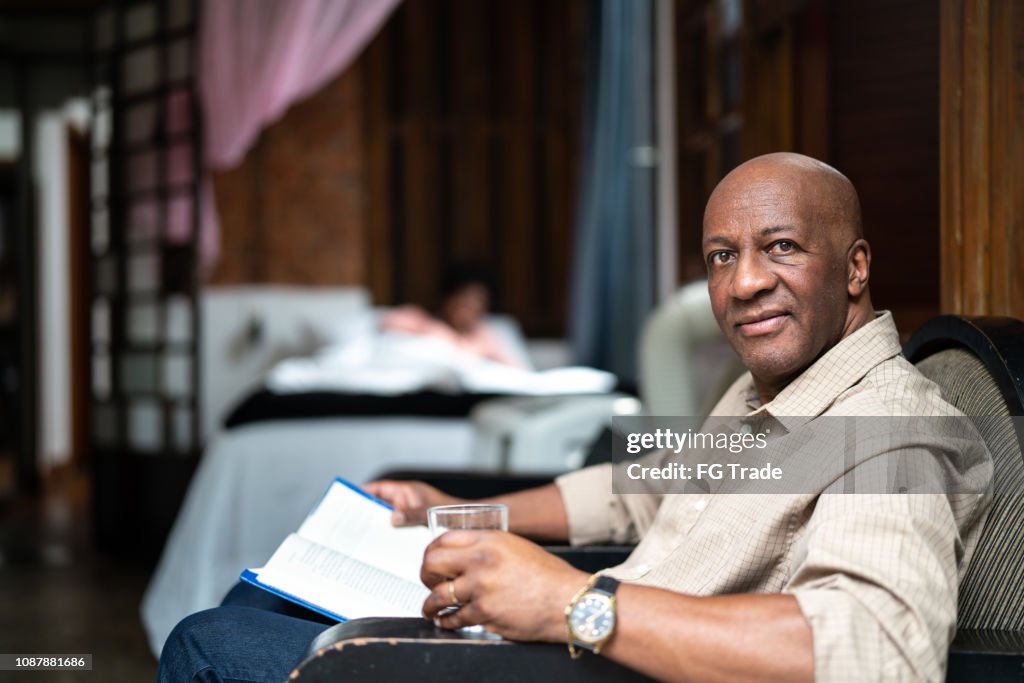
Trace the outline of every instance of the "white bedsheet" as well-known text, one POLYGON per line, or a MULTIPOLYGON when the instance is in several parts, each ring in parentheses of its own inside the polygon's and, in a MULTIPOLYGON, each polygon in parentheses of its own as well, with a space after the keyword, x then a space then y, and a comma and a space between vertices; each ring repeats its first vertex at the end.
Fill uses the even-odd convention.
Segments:
POLYGON ((194 612, 216 606, 236 581, 242 569, 262 566, 286 535, 296 529, 336 475, 360 484, 387 470, 398 468, 464 468, 470 464, 472 429, 470 422, 464 418, 362 417, 268 422, 248 425, 219 435, 211 443, 197 471, 141 605, 141 615, 152 650, 158 656, 169 633, 179 620, 194 612))
POLYGON ((313 356, 283 360, 269 372, 266 382, 267 389, 280 394, 326 391, 372 394, 390 396, 427 390, 455 393, 459 392, 496 393, 532 396, 607 393, 615 386, 616 378, 613 374, 589 367, 564 367, 538 371, 510 366, 466 354, 437 339, 370 329, 350 340, 325 347, 313 356))

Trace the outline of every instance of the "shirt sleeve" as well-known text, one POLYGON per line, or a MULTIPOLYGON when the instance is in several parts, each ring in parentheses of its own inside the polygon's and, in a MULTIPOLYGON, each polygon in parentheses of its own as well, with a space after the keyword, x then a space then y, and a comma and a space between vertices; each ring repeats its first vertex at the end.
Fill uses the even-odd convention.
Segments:
POLYGON ((899 681, 943 681, 948 650, 955 628, 958 574, 956 549, 959 532, 946 496, 933 494, 877 495, 853 494, 828 494, 820 497, 803 539, 798 542, 793 575, 784 591, 793 594, 812 630, 816 681, 894 680, 899 681))
POLYGON ((652 494, 637 494, 623 495, 613 493, 613 464, 601 464, 563 475, 555 479, 565 505, 569 526, 569 539, 572 546, 599 543, 635 543, 652 524, 660 502, 660 496, 652 494))

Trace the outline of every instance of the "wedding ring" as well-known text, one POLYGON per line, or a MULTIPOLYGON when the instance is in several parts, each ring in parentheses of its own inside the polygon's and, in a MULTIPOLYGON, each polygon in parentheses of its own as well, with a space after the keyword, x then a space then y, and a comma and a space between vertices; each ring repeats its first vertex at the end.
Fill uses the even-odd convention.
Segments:
POLYGON ((454 583, 454 579, 450 579, 448 583, 448 590, 450 597, 452 601, 452 606, 457 607, 462 606, 462 602, 459 599, 455 591, 454 583))

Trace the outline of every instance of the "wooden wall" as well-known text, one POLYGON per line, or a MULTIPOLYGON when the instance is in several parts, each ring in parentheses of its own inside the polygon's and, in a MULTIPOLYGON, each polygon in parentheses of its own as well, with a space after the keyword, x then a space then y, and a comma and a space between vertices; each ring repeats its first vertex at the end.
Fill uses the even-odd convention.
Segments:
POLYGON ((363 284, 365 277, 365 174, 362 139, 362 81, 364 69, 361 60, 320 91, 290 108, 283 118, 265 129, 240 166, 215 176, 215 190, 222 234, 222 256, 212 275, 212 284, 270 283, 316 286, 363 284))
POLYGON ((583 0, 407 0, 365 55, 366 80, 364 88, 367 174, 368 279, 376 301, 384 303, 411 301, 430 307, 437 305, 444 272, 454 264, 471 263, 490 270, 498 284, 496 307, 517 316, 530 335, 564 334, 580 145, 583 54, 583 0))
POLYGON ((939 142, 938 119, 939 91, 939 20, 933 0, 836 0, 828 3, 829 101, 829 161, 849 177, 860 193, 866 237, 873 248, 871 291, 875 307, 891 309, 902 333, 910 333, 940 310, 939 203, 939 142))
POLYGON ((797 151, 825 160, 849 176, 861 196, 866 236, 874 249, 871 290, 875 307, 891 309, 902 332, 907 334, 939 311, 939 19, 932 0, 744 0, 742 28, 734 41, 720 35, 720 2, 681 0, 678 33, 693 39, 679 41, 680 143, 680 274, 692 278, 703 271, 699 240, 703 203, 718 180, 741 160, 773 151, 797 151), (729 109, 722 66, 732 60, 740 65, 741 99, 729 109), (728 153, 735 148, 732 137, 740 138, 739 155, 728 153))
POLYGON ((941 61, 942 259, 942 308, 946 312, 974 315, 1000 315, 1024 319, 1024 179, 1024 4, 1007 0, 941 0, 941 61))
POLYGON ((369 286, 378 305, 412 302, 436 307, 445 271, 462 262, 490 270, 499 285, 496 308, 516 315, 530 335, 561 335, 565 331, 582 113, 584 0, 405 0, 354 66, 313 97, 292 107, 282 120, 268 128, 240 167, 215 178, 225 253, 211 280, 217 284, 266 283, 369 286))

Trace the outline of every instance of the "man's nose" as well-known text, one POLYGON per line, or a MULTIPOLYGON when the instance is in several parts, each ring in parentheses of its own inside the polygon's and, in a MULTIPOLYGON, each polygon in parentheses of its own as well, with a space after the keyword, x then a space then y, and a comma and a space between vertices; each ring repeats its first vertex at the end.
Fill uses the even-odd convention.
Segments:
POLYGON ((734 298, 745 300, 752 299, 762 292, 772 290, 776 283, 776 277, 769 267, 764 263, 759 254, 748 254, 740 254, 732 282, 732 294, 734 298))

